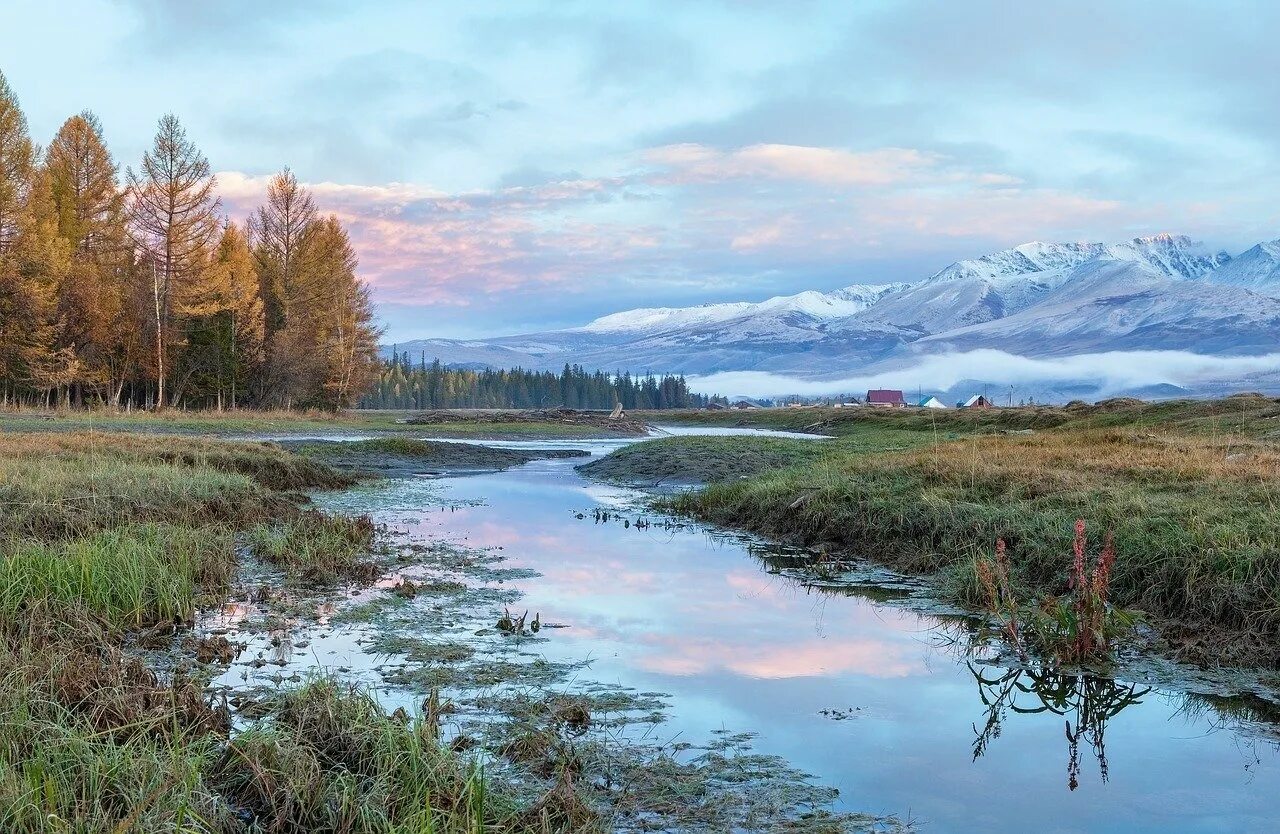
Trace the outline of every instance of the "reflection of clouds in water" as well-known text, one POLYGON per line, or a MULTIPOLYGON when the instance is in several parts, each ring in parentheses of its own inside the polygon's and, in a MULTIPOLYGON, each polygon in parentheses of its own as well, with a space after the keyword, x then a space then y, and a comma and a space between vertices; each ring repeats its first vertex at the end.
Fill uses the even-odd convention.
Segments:
POLYGON ((726 670, 752 678, 771 679, 824 676, 853 673, 878 678, 899 678, 926 671, 918 651, 906 646, 880 640, 852 638, 811 639, 770 644, 757 636, 744 634, 741 638, 701 639, 671 635, 642 637, 643 644, 659 651, 642 655, 637 659, 640 666, 650 671, 681 676, 705 674, 720 670, 726 670))

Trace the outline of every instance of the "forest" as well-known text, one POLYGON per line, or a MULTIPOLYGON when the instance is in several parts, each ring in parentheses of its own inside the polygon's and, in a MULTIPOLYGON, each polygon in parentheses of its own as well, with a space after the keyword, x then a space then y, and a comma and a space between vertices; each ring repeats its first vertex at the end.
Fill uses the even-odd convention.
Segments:
POLYGON ((611 409, 619 403, 626 409, 702 408, 715 399, 691 392, 683 376, 633 376, 626 371, 610 375, 601 371, 589 372, 578 366, 566 365, 560 374, 527 370, 462 369, 443 366, 438 359, 428 364, 424 354, 416 358, 393 348, 392 356, 381 365, 376 382, 359 403, 360 408, 382 409, 486 408, 540 408, 611 409))
POLYGON ((367 286, 356 276, 357 258, 347 231, 335 215, 323 215, 307 190, 286 167, 272 178, 263 204, 241 223, 225 216, 210 165, 174 114, 160 117, 151 149, 121 176, 97 117, 89 110, 68 118, 45 149, 33 142, 17 96, 0 73, 0 402, 3 406, 152 408, 307 407, 335 409, 353 405, 378 376, 377 329, 367 286))

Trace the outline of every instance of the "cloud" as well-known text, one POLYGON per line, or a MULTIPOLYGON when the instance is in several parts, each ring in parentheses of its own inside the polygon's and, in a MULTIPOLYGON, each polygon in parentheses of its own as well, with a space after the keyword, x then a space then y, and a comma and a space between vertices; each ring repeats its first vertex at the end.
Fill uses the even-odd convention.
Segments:
POLYGON ((728 151, 688 143, 655 148, 642 154, 647 162, 671 174, 654 178, 660 183, 681 184, 735 180, 779 180, 837 187, 858 186, 886 186, 904 184, 946 184, 964 182, 979 185, 1014 185, 1017 178, 995 173, 974 173, 948 168, 940 155, 907 148, 885 148, 858 152, 832 148, 777 144, 759 144, 728 151))
POLYGON ((856 393, 875 388, 921 388, 927 391, 946 391, 965 381, 976 380, 1006 385, 1089 383, 1098 387, 1100 396, 1161 383, 1185 387, 1246 377, 1251 375, 1280 372, 1280 353, 1252 356, 1212 356, 1180 351, 1121 351, 1048 358, 1031 358, 988 349, 931 356, 901 367, 839 379, 814 380, 754 371, 728 372, 690 378, 691 389, 702 392, 767 397, 788 395, 815 396, 856 393))

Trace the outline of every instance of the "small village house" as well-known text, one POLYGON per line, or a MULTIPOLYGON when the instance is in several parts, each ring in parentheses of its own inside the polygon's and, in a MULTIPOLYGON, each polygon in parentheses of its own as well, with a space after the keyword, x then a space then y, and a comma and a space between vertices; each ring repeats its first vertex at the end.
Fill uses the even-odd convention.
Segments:
POLYGON ((866 399, 867 405, 877 407, 901 408, 906 406, 902 390, 882 389, 868 390, 866 399))
POLYGON ((984 395, 975 395, 963 402, 957 403, 957 408, 976 408, 985 409, 994 407, 993 403, 984 395))
POLYGON ((947 407, 944 403, 935 396, 923 397, 916 403, 917 407, 937 409, 946 409, 947 407))

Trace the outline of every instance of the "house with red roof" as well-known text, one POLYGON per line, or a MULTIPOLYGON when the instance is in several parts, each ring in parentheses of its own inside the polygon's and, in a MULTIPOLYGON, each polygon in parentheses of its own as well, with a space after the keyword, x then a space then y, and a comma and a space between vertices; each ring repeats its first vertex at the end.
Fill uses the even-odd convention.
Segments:
POLYGON ((880 389, 872 389, 867 392, 866 403, 871 406, 882 407, 900 408, 906 406, 902 390, 880 389))

